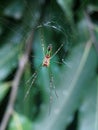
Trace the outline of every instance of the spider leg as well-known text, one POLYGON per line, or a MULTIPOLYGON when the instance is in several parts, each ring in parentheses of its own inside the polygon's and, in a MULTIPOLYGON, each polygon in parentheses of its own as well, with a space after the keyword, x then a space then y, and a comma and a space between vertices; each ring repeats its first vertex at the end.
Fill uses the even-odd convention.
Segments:
POLYGON ((61 65, 64 65, 68 67, 68 68, 72 68, 69 62, 68 64, 66 61, 63 60, 65 59, 62 59, 62 62, 54 61, 51 62, 61 65))
POLYGON ((49 72, 51 84, 51 86, 54 91, 57 98, 58 98, 58 94, 57 94, 55 85, 54 81, 54 77, 52 72, 51 69, 51 65, 49 69, 50 72, 49 72))
POLYGON ((29 93, 31 88, 35 81, 37 77, 37 73, 35 73, 34 77, 29 87, 29 89, 28 89, 24 98, 24 101, 26 99, 29 93))
POLYGON ((57 50, 51 57, 51 59, 60 51, 64 44, 61 44, 61 45, 57 50))
POLYGON ((56 96, 58 99, 58 97, 55 86, 54 82, 54 78, 52 73, 51 70, 50 65, 49 68, 49 73, 50 85, 50 91, 49 104, 49 115, 51 111, 52 100, 53 100, 52 90, 54 90, 56 96))
POLYGON ((34 74, 32 75, 32 77, 26 82, 29 83, 32 80, 32 81, 26 93, 25 97, 24 97, 24 102, 28 95, 33 84, 33 85, 38 75, 39 70, 42 68, 42 64, 39 66, 38 70, 34 72, 34 74), (32 80, 33 79, 33 80, 32 80))
POLYGON ((39 32, 41 39, 41 44, 43 52, 43 56, 45 56, 45 43, 44 36, 42 28, 42 25, 39 30, 39 32))
POLYGON ((58 98, 58 93, 57 95, 56 88, 54 82, 54 77, 52 73, 51 74, 52 87, 54 91, 57 98, 58 98))
MULTIPOLYGON (((52 82, 51 77, 51 73, 49 71, 49 81, 50 79, 49 85, 50 89, 49 102, 49 115, 51 111, 52 99, 53 99, 52 92, 52 82)), ((50 68, 49 67, 49 69, 50 69, 50 68)))

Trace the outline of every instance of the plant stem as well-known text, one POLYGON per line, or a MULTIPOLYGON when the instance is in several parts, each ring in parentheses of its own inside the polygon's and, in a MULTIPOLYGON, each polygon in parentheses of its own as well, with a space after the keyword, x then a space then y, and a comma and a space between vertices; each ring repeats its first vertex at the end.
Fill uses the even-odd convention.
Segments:
POLYGON ((1 123, 0 130, 5 130, 7 126, 9 120, 13 112, 13 109, 17 94, 19 84, 23 73, 25 69, 26 64, 28 63, 28 59, 31 51, 31 47, 33 38, 33 32, 32 32, 28 40, 27 41, 27 46, 26 50, 21 58, 20 57, 18 68, 13 81, 12 82, 12 88, 9 99, 7 107, 2 121, 1 123))

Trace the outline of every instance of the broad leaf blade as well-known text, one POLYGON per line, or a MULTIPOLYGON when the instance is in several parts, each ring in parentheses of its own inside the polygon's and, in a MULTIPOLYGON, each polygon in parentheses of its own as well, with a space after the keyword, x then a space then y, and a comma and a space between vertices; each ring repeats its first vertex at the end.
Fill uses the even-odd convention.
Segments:
MULTIPOLYGON (((59 85, 60 85, 60 89, 58 90, 59 100, 60 101, 55 101, 52 107, 51 114, 48 116, 47 117, 48 111, 46 111, 46 115, 46 117, 44 113, 43 120, 42 119, 38 121, 35 126, 35 130, 38 130, 42 128, 43 130, 47 129, 48 130, 62 130, 67 126, 70 121, 72 121, 72 114, 79 106, 81 102, 80 101, 83 95, 84 89, 86 90, 86 87, 88 87, 88 83, 92 78, 95 74, 94 72, 96 65, 96 55, 93 49, 90 49, 90 52, 88 52, 87 56, 84 62, 84 63, 79 64, 81 61, 82 56, 84 53, 84 47, 82 44, 81 46, 77 46, 73 51, 71 57, 71 59, 72 69, 68 69, 67 72, 63 70, 59 76, 61 76, 59 81, 61 81, 59 85), (77 81, 75 78, 77 75, 77 70, 79 70, 80 68, 79 76, 78 74, 77 81), (81 69, 81 64, 82 64, 82 68, 81 69), (92 58, 92 63, 91 61, 92 58), (89 65, 90 63, 90 67, 89 65), (76 81, 74 81, 75 79, 76 81)), ((45 113, 45 110, 43 110, 44 111, 45 113)))

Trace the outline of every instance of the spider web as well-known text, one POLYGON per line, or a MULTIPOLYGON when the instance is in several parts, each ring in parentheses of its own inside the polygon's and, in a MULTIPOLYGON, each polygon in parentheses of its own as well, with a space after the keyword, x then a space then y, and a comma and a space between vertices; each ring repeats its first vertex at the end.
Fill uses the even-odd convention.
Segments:
MULTIPOLYGON (((32 45, 33 56, 35 57, 30 58, 30 61, 33 65, 34 69, 35 70, 31 69, 32 71, 31 73, 34 73, 36 69, 37 69, 38 69, 40 64, 42 63, 43 57, 43 53, 45 53, 46 48, 50 42, 53 46, 53 53, 55 53, 59 47, 63 44, 64 44, 64 47, 62 47, 62 51, 54 57, 53 60, 53 64, 51 60, 52 67, 52 71, 57 69, 57 70, 61 71, 59 69, 60 64, 65 64, 62 61, 63 58, 65 60, 66 53, 70 47, 71 46, 70 43, 69 39, 72 39, 70 34, 71 34, 72 30, 69 23, 65 19, 63 22, 62 17, 64 17, 64 16, 62 12, 60 14, 58 19, 57 14, 57 12, 54 12, 54 14, 52 14, 52 10, 51 8, 50 13, 48 9, 43 15, 44 15, 44 20, 40 22, 36 29, 34 40, 34 45, 32 45), (49 12, 48 16, 47 17, 47 12, 49 12), (55 63, 58 63, 57 66, 55 63)), ((21 49, 25 50, 25 44, 31 32, 32 32, 36 25, 36 21, 39 19, 40 15, 38 11, 36 13, 36 9, 34 8, 33 10, 32 1, 28 2, 25 0, 23 0, 23 3, 19 2, 20 1, 16 2, 16 6, 17 5, 21 4, 19 5, 23 8, 22 9, 19 13, 19 9, 12 13, 13 9, 11 6, 15 8, 15 4, 14 6, 13 1, 9 6, 5 5, 0 5, 3 11, 2 10, 3 14, 0 18, 1 32, 1 33, 0 37, 3 44, 18 44, 19 46, 19 55, 21 55, 21 49), (4 30, 2 29, 4 26, 4 30), (5 41, 5 37, 7 37, 6 39, 5 41)), ((39 81, 37 80, 38 83, 37 83, 40 88, 46 92, 43 93, 48 93, 47 95, 49 95, 49 88, 47 87, 46 86, 47 82, 45 81, 49 81, 49 77, 47 73, 46 75, 47 79, 45 79, 44 87, 43 87, 40 85, 39 85, 41 81, 41 76, 43 72, 39 72, 39 81)), ((26 85, 26 87, 30 86, 31 82, 28 83, 30 84, 26 85)), ((32 80, 32 76, 30 76, 31 78, 30 82, 32 80)), ((36 6, 36 4, 34 1, 34 5, 36 6)), ((27 92, 27 88, 25 89, 27 92)), ((44 4, 42 3, 41 3, 42 5, 44 4)), ((31 64, 31 68, 32 68, 32 66, 31 64)), ((55 74, 56 73, 52 74, 55 75, 55 74)), ((49 85, 49 84, 47 85, 48 87, 49 85)), ((26 83, 28 80, 27 78, 27 80, 26 83)))
MULTIPOLYGON (((27 2, 26 0, 23 0, 23 3, 19 4, 22 6, 22 10, 20 14, 17 10, 16 8, 16 12, 11 13, 12 10, 11 6, 7 6, 2 5, 3 14, 0 18, 0 28, 1 32, 0 36, 2 47, 4 43, 7 44, 18 44, 20 49, 19 50, 19 56, 22 52, 21 51, 22 48, 24 51, 26 41, 32 30, 36 27, 36 31, 35 33, 34 42, 32 42, 32 48, 33 56, 36 56, 34 57, 30 57, 30 61, 33 65, 33 67, 36 69, 32 69, 32 68, 32 64, 30 69, 29 71, 31 71, 30 77, 32 75, 42 62, 43 56, 43 51, 45 51, 48 44, 52 44, 53 46, 53 52, 55 52, 63 43, 62 51, 61 51, 53 58, 53 62, 59 63, 59 65, 54 63, 50 63, 52 64, 51 70, 52 69, 53 74, 55 77, 55 74, 60 73, 60 68, 62 64, 66 66, 66 58, 71 47, 73 41, 75 41, 76 36, 76 32, 75 32, 73 27, 68 19, 66 19, 62 11, 60 11, 59 16, 58 18, 58 14, 55 10, 54 14, 52 7, 51 10, 46 9, 46 12, 43 13, 44 17, 42 21, 36 26, 36 23, 37 21, 40 17, 40 13, 34 8, 32 7, 40 6, 40 4, 43 5, 43 3, 39 3, 39 5, 36 5, 36 2, 34 2, 34 6, 31 5, 32 1, 27 2), (47 13, 48 11, 49 13, 49 14, 47 13), (7 37, 6 39, 4 38, 7 37)), ((49 81, 49 77, 47 73, 43 69, 40 73, 39 71, 39 76, 33 88, 35 88, 35 86, 39 86, 40 90, 43 91, 43 96, 44 100, 46 98, 45 94, 48 95, 49 95, 49 85, 47 82, 49 81), (42 74, 44 78, 45 77, 43 80, 44 80, 43 85, 41 85, 42 78, 42 74)), ((57 81, 58 77, 57 79, 57 75, 54 79, 54 81, 57 81)), ((57 82, 56 87, 57 87, 58 82, 57 82)), ((30 92, 34 91, 34 89, 30 92)), ((25 80, 28 81, 28 79, 25 80)), ((28 90, 26 89, 25 89, 26 91, 28 90)), ((47 97, 46 101, 48 99, 47 97)))

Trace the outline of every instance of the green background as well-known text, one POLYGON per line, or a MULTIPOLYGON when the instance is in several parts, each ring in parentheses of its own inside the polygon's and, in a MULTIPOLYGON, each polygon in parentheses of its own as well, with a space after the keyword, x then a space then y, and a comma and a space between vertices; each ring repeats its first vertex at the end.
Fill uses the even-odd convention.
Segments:
MULTIPOLYGON (((0 121, 2 122, 3 116, 4 118, 4 113, 8 105, 9 98, 12 88, 12 83, 15 77, 18 67, 19 61, 26 50, 26 42, 29 38, 32 32, 34 32, 34 36, 32 42, 31 54, 30 54, 28 63, 27 63, 22 76, 19 83, 18 90, 14 106, 12 115, 7 125, 7 130, 73 130, 98 130, 98 51, 97 53, 98 48, 95 47, 93 39, 89 29, 90 27, 97 42, 98 40, 98 0, 48 0, 11 0, 3 1, 5 0, 0 0, 0 121), (42 43, 45 47, 45 52, 48 45, 52 44, 53 48, 52 55, 63 43, 63 46, 57 54, 51 59, 49 68, 44 68, 40 69, 43 59, 43 52, 42 43), (30 78, 37 69, 38 75, 27 96, 25 100, 24 98, 33 79, 33 78, 28 82, 30 78), (54 81, 53 84, 55 87, 58 97, 57 98, 53 89, 50 92, 50 83, 51 77, 48 76, 52 72, 54 81), (89 16, 93 26, 93 28, 88 26, 89 22, 85 15, 84 11, 87 11, 87 15, 89 16), (51 104, 50 103, 50 96, 52 97, 51 104), (48 112, 50 107, 50 113, 48 112)), ((98 41, 97 44, 98 47, 98 41)))

